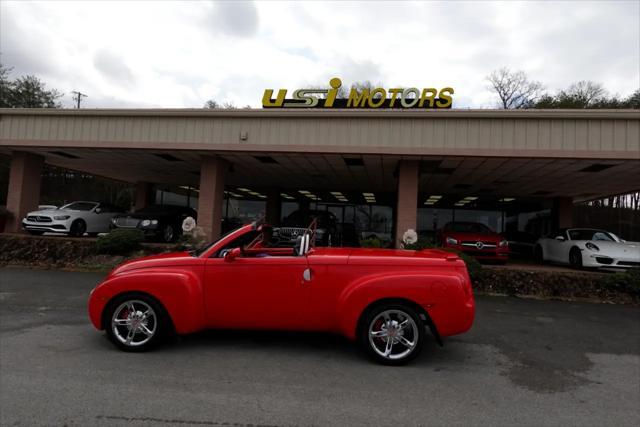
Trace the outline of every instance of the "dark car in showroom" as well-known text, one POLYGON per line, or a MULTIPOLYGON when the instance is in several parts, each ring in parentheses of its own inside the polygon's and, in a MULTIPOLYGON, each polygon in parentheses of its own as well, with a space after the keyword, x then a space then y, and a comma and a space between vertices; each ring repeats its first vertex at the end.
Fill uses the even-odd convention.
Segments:
POLYGON ((313 220, 316 220, 316 240, 315 244, 318 246, 340 246, 340 236, 337 217, 331 211, 301 209, 293 212, 283 220, 281 226, 273 231, 278 234, 280 245, 285 246, 292 246, 295 244, 297 237, 302 235, 302 234, 313 220))
POLYGON ((144 232, 145 237, 162 241, 167 243, 175 241, 182 232, 182 224, 185 218, 190 217, 197 219, 197 212, 193 209, 185 206, 165 205, 151 205, 138 210, 130 214, 115 216, 112 220, 111 228, 134 229, 138 229, 144 232))

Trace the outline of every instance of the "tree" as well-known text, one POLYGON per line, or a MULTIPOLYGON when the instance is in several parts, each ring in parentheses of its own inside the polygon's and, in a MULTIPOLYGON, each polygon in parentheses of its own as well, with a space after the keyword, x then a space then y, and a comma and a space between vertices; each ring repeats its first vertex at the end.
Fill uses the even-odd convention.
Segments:
POLYGON ((33 75, 29 75, 12 80, 8 77, 11 69, 5 67, 0 64, 0 107, 9 108, 60 108, 61 106, 57 100, 63 95, 54 89, 47 89, 45 83, 33 75))
POLYGON ((494 88, 500 100, 503 109, 512 109, 527 108, 533 106, 541 95, 543 90, 543 86, 540 82, 530 80, 523 71, 513 72, 505 67, 494 71, 486 77, 490 84, 490 88, 494 88))
POLYGON ((220 108, 219 104, 215 101, 215 100, 211 99, 207 101, 206 102, 203 107, 203 108, 212 109, 220 108))
POLYGON ((599 100, 604 99, 606 95, 606 92, 602 84, 589 81, 580 81, 573 84, 566 90, 560 91, 558 98, 564 100, 575 103, 577 105, 582 105, 582 108, 588 108, 599 100))

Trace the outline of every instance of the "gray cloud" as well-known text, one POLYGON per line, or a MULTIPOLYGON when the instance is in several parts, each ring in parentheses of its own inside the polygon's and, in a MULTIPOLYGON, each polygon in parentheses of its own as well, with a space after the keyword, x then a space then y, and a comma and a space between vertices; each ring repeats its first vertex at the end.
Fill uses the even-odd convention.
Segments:
POLYGON ((103 49, 98 51, 94 56, 93 63, 97 70, 110 81, 117 83, 133 84, 135 80, 133 73, 127 65, 116 55, 109 51, 103 49))
POLYGON ((223 1, 219 2, 215 2, 210 18, 209 25, 214 32, 221 32, 228 35, 240 37, 250 37, 256 33, 259 25, 259 16, 255 5, 253 1, 223 1))

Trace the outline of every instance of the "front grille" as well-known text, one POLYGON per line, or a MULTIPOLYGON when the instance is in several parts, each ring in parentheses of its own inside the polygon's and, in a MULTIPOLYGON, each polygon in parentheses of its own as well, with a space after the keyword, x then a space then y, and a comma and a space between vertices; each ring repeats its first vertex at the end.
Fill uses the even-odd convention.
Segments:
POLYGON ((279 236, 286 238, 294 238, 294 240, 297 236, 301 236, 305 233, 306 229, 305 228, 297 227, 282 227, 277 229, 277 232, 279 236))
POLYGON ((640 262, 628 261, 619 261, 616 265, 625 266, 640 267, 640 262))
POLYGON ((117 218, 115 222, 117 227, 124 228, 136 228, 138 225, 140 221, 139 219, 127 217, 122 217, 124 218, 117 218))
POLYGON ((595 258, 598 263, 607 265, 612 264, 613 260, 613 259, 605 257, 597 257, 595 258))
POLYGON ((31 222, 47 223, 51 223, 52 221, 51 217, 43 216, 27 216, 27 220, 31 222))
POLYGON ((495 249, 497 245, 493 242, 475 241, 462 241, 461 244, 462 246, 476 249, 477 250, 488 250, 495 249))

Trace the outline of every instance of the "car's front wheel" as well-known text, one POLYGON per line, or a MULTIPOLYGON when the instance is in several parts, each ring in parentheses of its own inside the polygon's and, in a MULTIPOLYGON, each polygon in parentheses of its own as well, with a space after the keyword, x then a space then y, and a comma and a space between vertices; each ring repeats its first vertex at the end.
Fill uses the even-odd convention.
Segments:
POLYGON ((168 224, 162 229, 161 240, 166 243, 170 243, 175 240, 176 234, 172 225, 168 224))
POLYGON ((144 294, 129 294, 117 298, 110 302, 105 311, 104 324, 108 337, 116 346, 125 351, 136 352, 146 351, 155 346, 170 334, 171 328, 169 319, 163 307, 153 298, 144 294))
POLYGON ((76 219, 71 225, 69 235, 73 237, 82 237, 86 231, 87 227, 86 223, 85 221, 81 219, 76 219))
POLYGON ((582 254, 581 250, 577 247, 572 247, 569 254, 569 259, 570 265, 574 268, 581 268, 583 264, 582 255, 582 254))
POLYGON ((403 365, 418 356, 423 346, 425 338, 425 327, 415 311, 411 308, 403 304, 390 304, 372 308, 365 315, 359 333, 360 344, 367 354, 377 362, 388 365, 403 365))
POLYGON ((536 245, 534 249, 534 261, 538 264, 544 264, 544 256, 542 247, 540 245, 536 245))

